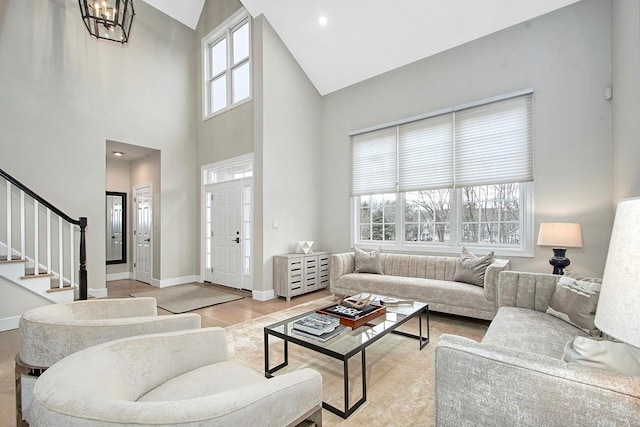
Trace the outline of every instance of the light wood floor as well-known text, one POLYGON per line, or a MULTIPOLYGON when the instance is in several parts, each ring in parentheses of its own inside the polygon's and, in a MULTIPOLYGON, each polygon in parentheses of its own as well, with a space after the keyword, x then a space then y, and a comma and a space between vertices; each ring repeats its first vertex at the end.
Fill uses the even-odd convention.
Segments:
MULTIPOLYGON (((224 327, 239 323, 329 295, 329 290, 322 290, 292 298, 288 303, 284 297, 262 302, 253 300, 250 292, 237 290, 217 285, 206 285, 226 292, 244 296, 246 298, 193 311, 200 314, 202 319, 202 327, 210 327, 215 326, 224 327)), ((15 426, 15 392, 14 359, 18 351, 18 330, 0 332, 0 427, 15 426)), ((157 289, 149 285, 131 280, 120 280, 107 282, 107 290, 108 298, 129 298, 129 293, 139 291, 157 289)), ((159 314, 172 314, 162 309, 158 309, 159 314)))

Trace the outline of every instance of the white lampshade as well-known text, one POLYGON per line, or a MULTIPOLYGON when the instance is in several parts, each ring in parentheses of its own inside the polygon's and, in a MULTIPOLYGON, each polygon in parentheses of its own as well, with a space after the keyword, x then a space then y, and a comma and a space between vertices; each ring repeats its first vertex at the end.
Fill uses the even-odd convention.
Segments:
POLYGON ((540 228, 537 245, 542 246, 550 246, 556 248, 578 247, 582 247, 582 237, 580 223, 567 223, 559 222, 557 223, 541 223, 540 228))
POLYGON ((600 330, 617 339, 636 347, 640 347, 640 263, 638 258, 640 254, 640 198, 620 200, 617 209, 603 279, 601 291, 595 318, 595 324, 600 330))

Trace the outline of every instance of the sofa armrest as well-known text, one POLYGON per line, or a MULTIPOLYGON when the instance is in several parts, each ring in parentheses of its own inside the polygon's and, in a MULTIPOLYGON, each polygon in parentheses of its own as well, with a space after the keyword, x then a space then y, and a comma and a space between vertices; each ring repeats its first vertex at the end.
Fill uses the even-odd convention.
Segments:
POLYGON ((499 275, 502 271, 506 271, 510 269, 510 261, 505 259, 495 259, 493 263, 487 267, 485 274, 484 281, 484 295, 487 300, 497 302, 497 292, 499 279, 499 275))
POLYGON ((635 419, 640 408, 640 378, 623 375, 613 372, 566 363, 558 359, 501 347, 480 344, 470 339, 448 335, 442 335, 436 347, 435 354, 435 408, 436 426, 507 425, 529 426, 552 425, 593 425, 595 420, 604 425, 629 425, 629 420, 635 419))
POLYGON ((330 278, 330 285, 336 284, 340 282, 340 277, 346 274, 353 273, 355 270, 355 255, 352 251, 347 253, 333 254, 331 255, 330 278))
POLYGON ((504 271, 499 274, 497 303, 498 307, 507 306, 526 308, 543 312, 548 308, 548 304, 555 291, 557 282, 561 276, 549 274, 508 271, 504 271))

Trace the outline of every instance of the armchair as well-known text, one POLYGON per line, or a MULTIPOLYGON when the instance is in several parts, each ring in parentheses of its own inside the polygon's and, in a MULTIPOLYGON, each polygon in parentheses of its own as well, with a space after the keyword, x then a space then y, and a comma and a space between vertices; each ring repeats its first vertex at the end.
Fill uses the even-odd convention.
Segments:
POLYGON ((34 427, 55 425, 74 426, 170 425, 175 426, 291 426, 306 420, 314 421, 318 426, 322 426, 322 377, 317 371, 306 368, 269 379, 237 363, 228 360, 225 329, 215 327, 193 330, 124 338, 85 349, 65 358, 43 373, 35 384, 33 400, 27 411, 30 425, 34 427))
POLYGON ((193 313, 157 316, 156 298, 108 299, 99 299, 51 305, 35 308, 24 313, 19 322, 19 353, 16 357, 16 412, 18 424, 22 419, 21 407, 29 405, 33 385, 37 376, 55 363, 67 356, 87 347, 124 337, 197 328, 201 326, 200 316, 193 313))

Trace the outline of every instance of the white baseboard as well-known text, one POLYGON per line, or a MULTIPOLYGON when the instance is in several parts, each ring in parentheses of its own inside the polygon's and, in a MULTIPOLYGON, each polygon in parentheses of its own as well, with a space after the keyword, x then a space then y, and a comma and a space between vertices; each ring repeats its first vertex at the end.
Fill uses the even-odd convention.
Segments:
POLYGON ((0 332, 8 331, 9 330, 18 329, 20 317, 22 316, 11 316, 13 317, 9 317, 1 319, 0 320, 0 332))
POLYGON ((92 297, 97 298, 105 298, 108 296, 107 293, 107 289, 106 287, 104 288, 94 289, 90 288, 87 290, 87 294, 92 297))
POLYGON ((252 298, 258 301, 265 301, 270 300, 275 298, 275 293, 273 289, 271 290, 263 291, 259 291, 253 290, 252 293, 252 298))
POLYGON ((111 281, 120 280, 131 279, 132 277, 132 273, 130 272, 120 272, 122 273, 117 273, 107 274, 106 277, 106 281, 111 281))
POLYGON ((161 288, 173 286, 190 283, 198 282, 199 276, 195 275, 187 276, 166 279, 152 279, 151 285, 155 287, 161 288))

